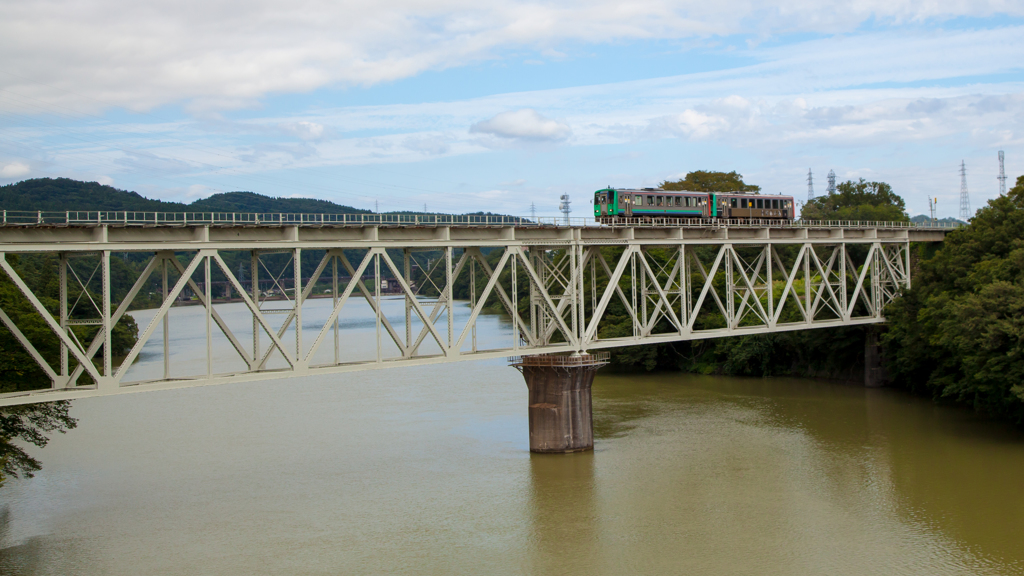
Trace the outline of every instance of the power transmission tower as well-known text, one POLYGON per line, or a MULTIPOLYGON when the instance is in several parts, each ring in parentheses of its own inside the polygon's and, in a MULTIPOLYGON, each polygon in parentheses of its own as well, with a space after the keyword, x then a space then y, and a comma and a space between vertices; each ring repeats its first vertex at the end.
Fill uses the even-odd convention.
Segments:
POLYGON ((966 178, 966 173, 965 162, 962 160, 960 172, 961 176, 960 210, 960 219, 966 222, 971 218, 972 214, 970 207, 968 188, 966 178))
POLYGON ((536 210, 535 203, 531 202, 530 208, 531 220, 536 221, 536 210))
POLYGON ((375 200, 375 213, 379 213, 379 200, 375 200))
POLYGON ((1006 179, 1004 167, 1004 151, 999 151, 998 154, 999 170, 999 174, 997 178, 999 181, 1000 192, 1000 196, 1004 196, 1006 192, 1006 179))
POLYGON ((827 193, 830 195, 835 194, 836 190, 836 176, 834 170, 830 170, 828 174, 827 181, 827 193))
POLYGON ((814 199, 813 182, 813 177, 811 169, 809 167, 807 179, 808 187, 808 202, 814 199))
POLYGON ((427 205, 425 202, 424 205, 423 212, 426 213, 427 213, 427 205))
POLYGON ((559 210, 563 213, 564 217, 565 225, 568 226, 569 224, 569 215, 571 211, 570 204, 570 198, 568 194, 564 194, 560 196, 561 203, 560 201, 559 210))

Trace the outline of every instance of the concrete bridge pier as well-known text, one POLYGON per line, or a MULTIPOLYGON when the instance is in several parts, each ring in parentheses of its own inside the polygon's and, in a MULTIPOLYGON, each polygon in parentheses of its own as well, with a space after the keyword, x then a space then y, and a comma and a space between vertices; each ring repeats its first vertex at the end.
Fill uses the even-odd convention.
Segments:
POLYGON ((544 453, 566 453, 593 450, 592 402, 591 387, 597 370, 608 363, 609 353, 592 354, 575 354, 570 356, 552 355, 535 355, 512 358, 510 363, 522 372, 529 390, 528 406, 530 447, 531 452, 544 453))

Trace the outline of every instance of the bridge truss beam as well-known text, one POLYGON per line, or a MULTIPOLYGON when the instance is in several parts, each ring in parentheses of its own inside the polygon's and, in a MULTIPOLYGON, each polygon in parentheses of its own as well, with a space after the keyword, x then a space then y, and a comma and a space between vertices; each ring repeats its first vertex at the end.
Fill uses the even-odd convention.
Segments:
POLYGON ((439 237, 403 242, 276 241, 267 247, 208 240, 197 232, 198 241, 110 246, 54 243, 52 251, 40 250, 40 244, 0 253, 0 267, 16 291, 0 308, 0 321, 50 380, 45 388, 0 393, 0 406, 171 388, 532 354, 583 352, 616 347, 882 322, 884 307, 910 285, 908 238, 720 238, 586 239, 577 234, 527 242, 493 234, 478 242, 439 237), (187 341, 205 340, 205 363, 188 375, 173 361, 172 312, 186 302, 202 308, 204 330, 187 334, 187 341), (117 330, 142 293, 158 303, 123 359, 113 355, 117 330), (123 251, 146 256, 145 265, 128 291, 116 299, 111 286, 112 258, 123 251), (55 266, 60 288, 56 301, 32 288, 20 263, 33 254, 44 264, 55 266), (480 342, 477 329, 483 315, 500 309, 509 322, 505 342, 480 342), (164 355, 160 373, 139 377, 134 368, 143 350, 148 355, 164 355), (342 320, 355 314, 372 319, 372 352, 357 358, 356 348, 366 349, 367 333, 342 320), (233 289, 235 309, 215 304, 214 283, 233 289), (315 252, 316 269, 303 277, 303 253, 315 252), (34 315, 47 329, 26 334, 26 316, 34 315), (269 277, 279 289, 271 299, 261 288, 269 277), (310 307, 313 297, 332 299, 329 306, 310 307), (291 272, 291 294, 280 280, 291 272))

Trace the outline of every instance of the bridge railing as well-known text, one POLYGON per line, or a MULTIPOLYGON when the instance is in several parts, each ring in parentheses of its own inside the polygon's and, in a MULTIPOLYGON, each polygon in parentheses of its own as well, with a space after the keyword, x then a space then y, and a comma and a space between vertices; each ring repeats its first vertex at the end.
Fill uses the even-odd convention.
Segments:
POLYGON ((224 226, 362 226, 372 225, 391 226, 506 226, 529 227, 585 227, 600 226, 623 227, 681 227, 704 228, 742 227, 803 228, 847 228, 950 229, 958 227, 960 223, 925 223, 833 220, 816 220, 669 218, 620 218, 599 222, 592 218, 539 217, 534 218, 505 215, 389 214, 324 214, 290 213, 199 212, 74 211, 3 211, 0 226, 95 226, 99 225, 132 226, 188 226, 201 225, 224 226))

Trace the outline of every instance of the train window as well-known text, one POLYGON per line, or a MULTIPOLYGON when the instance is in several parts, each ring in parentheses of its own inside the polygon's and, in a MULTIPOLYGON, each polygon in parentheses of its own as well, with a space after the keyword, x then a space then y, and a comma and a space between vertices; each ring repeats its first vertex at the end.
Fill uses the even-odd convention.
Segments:
POLYGON ((662 196, 657 196, 656 199, 656 205, 658 206, 662 206, 664 202, 664 197, 662 196))
POLYGON ((774 199, 770 202, 772 202, 772 209, 779 209, 779 201, 780 200, 774 199))
POLYGON ((642 205, 642 198, 644 198, 640 195, 636 195, 635 197, 634 195, 634 205, 642 205))
POLYGON ((748 208, 748 199, 744 198, 740 200, 740 207, 743 208, 748 208))
POLYGON ((682 204, 682 197, 676 197, 675 201, 675 205, 677 206, 681 206, 682 204))
POLYGON ((652 206, 654 205, 654 196, 648 195, 647 197, 646 195, 647 201, 647 205, 652 206))
POLYGON ((736 198, 731 198, 731 208, 737 208, 738 206, 738 199, 736 198))

